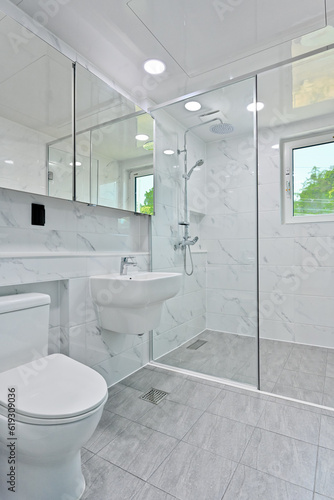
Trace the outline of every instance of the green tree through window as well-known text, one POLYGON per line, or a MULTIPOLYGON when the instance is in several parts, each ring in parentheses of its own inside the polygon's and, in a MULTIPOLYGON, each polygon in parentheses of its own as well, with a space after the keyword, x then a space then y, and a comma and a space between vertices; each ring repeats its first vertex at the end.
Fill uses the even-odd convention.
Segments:
POLYGON ((334 214, 334 164, 327 169, 321 170, 315 166, 312 169, 308 177, 303 184, 302 188, 299 192, 294 194, 294 216, 320 214, 334 214))
POLYGON ((146 214, 150 214, 151 216, 154 212, 153 201, 154 189, 152 186, 152 188, 145 192, 145 194, 144 203, 140 205, 140 212, 146 214))

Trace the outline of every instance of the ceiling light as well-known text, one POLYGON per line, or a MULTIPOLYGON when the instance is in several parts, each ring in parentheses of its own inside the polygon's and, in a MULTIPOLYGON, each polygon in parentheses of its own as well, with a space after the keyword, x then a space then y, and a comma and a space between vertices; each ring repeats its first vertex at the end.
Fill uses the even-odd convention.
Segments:
POLYGON ((279 144, 274 144, 272 147, 272 149, 279 149, 279 144))
POLYGON ((174 154, 174 150, 170 149, 167 149, 162 152, 166 155, 172 155, 174 154))
POLYGON ((264 107, 264 103, 263 103, 259 101, 255 103, 254 102, 250 103, 247 107, 247 110, 251 112, 255 111, 255 108, 257 112, 258 111, 262 110, 264 107))
POLYGON ((153 75, 157 75, 162 73, 165 71, 166 67, 165 63, 159 60, 155 59, 149 59, 151 60, 147 60, 144 64, 144 68, 146 72, 153 75))
POLYGON ((12 160, 4 160, 4 163, 12 165, 14 164, 14 161, 12 160))
MULTIPOLYGON (((75 165, 77 166, 81 166, 83 164, 79 161, 76 161, 75 165)), ((73 162, 72 162, 68 165, 73 166, 73 162)))
POLYGON ((139 134, 135 136, 135 139, 139 141, 145 141, 149 139, 149 136, 145 134, 139 134))
POLYGON ((187 101, 184 106, 189 111, 199 111, 197 110, 201 109, 201 104, 199 102, 195 101, 187 101))

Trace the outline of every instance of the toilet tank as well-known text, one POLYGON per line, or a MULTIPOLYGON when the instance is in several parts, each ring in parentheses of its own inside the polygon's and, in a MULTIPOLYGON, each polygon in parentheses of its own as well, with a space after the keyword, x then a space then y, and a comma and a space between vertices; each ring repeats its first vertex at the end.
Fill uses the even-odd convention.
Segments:
POLYGON ((0 297, 0 373, 9 369, 45 356, 48 354, 48 333, 49 317, 50 299, 49 295, 38 293, 24 293, 15 295, 3 296, 0 297))

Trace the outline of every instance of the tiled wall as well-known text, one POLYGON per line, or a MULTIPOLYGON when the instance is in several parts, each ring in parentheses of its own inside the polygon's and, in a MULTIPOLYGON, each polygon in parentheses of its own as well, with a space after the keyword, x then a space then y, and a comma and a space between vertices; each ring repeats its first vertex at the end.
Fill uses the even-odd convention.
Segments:
POLYGON ((129 212, 99 207, 92 207, 78 203, 8 190, 0 189, 0 239, 1 243, 0 264, 0 295, 33 291, 48 293, 51 297, 50 330, 50 352, 62 352, 92 367, 104 375, 109 386, 149 362, 149 343, 148 332, 141 336, 121 336, 112 332, 108 346, 102 339, 95 312, 89 296, 89 275, 119 272, 120 258, 126 255, 135 255, 140 268, 145 271, 150 267, 149 245, 149 216, 135 215, 129 212), (45 226, 31 226, 31 203, 45 204, 46 222, 45 226))
MULTIPOLYGON (((279 151, 270 147, 282 138, 282 131, 272 129, 260 131, 259 142, 259 197, 260 211, 259 215, 260 245, 260 333, 260 337, 330 347, 334 348, 334 329, 333 316, 334 294, 334 222, 282 224, 280 209, 280 166, 279 151), (269 142, 265 139, 270 135, 273 139, 269 142)), ((284 127, 284 138, 332 124, 330 118, 321 117, 321 119, 302 122, 284 127)))
POLYGON ((249 135, 235 139, 229 137, 207 145, 206 193, 207 201, 207 213, 201 223, 204 246, 207 250, 207 328, 214 330, 255 336, 256 332, 256 236, 256 193, 255 162, 254 147, 245 147, 249 139, 252 145, 252 129, 249 135))
MULTIPOLYGON (((170 299, 164 304, 161 324, 153 333, 153 355, 155 359, 177 347, 204 330, 206 325, 206 293, 205 289, 206 277, 206 254, 203 250, 199 222, 204 214, 197 212, 192 196, 195 186, 203 186, 205 173, 204 169, 194 173, 188 186, 189 192, 190 222, 191 220, 190 233, 191 237, 199 236, 199 242, 191 248, 194 265, 194 273, 190 276, 185 275, 183 265, 183 253, 179 250, 174 251, 174 245, 181 241, 184 229, 177 223, 184 220, 183 200, 184 180, 182 176, 184 165, 184 155, 177 155, 177 149, 183 149, 183 137, 184 129, 176 122, 163 112, 159 110, 156 114, 156 122, 155 173, 155 215, 152 220, 152 267, 154 271, 179 272, 183 274, 182 286, 178 295, 170 299), (170 156, 163 154, 164 149, 173 149, 176 154, 170 156)), ((188 165, 192 166, 198 159, 204 157, 205 151, 203 143, 195 140, 189 135, 188 139, 191 153, 188 157, 188 165)), ((187 266, 190 270, 189 256, 187 266)), ((203 212, 206 207, 200 207, 203 212)))

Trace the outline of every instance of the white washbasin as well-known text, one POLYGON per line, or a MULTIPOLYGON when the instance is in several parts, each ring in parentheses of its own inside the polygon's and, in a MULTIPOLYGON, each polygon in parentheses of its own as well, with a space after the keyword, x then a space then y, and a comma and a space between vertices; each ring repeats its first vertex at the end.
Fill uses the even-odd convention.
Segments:
POLYGON ((157 327, 160 321, 162 306, 164 301, 176 295, 180 289, 181 285, 182 274, 178 273, 150 272, 139 272, 129 275, 109 274, 90 277, 90 292, 97 309, 100 326, 107 330, 121 333, 140 334, 157 327))

